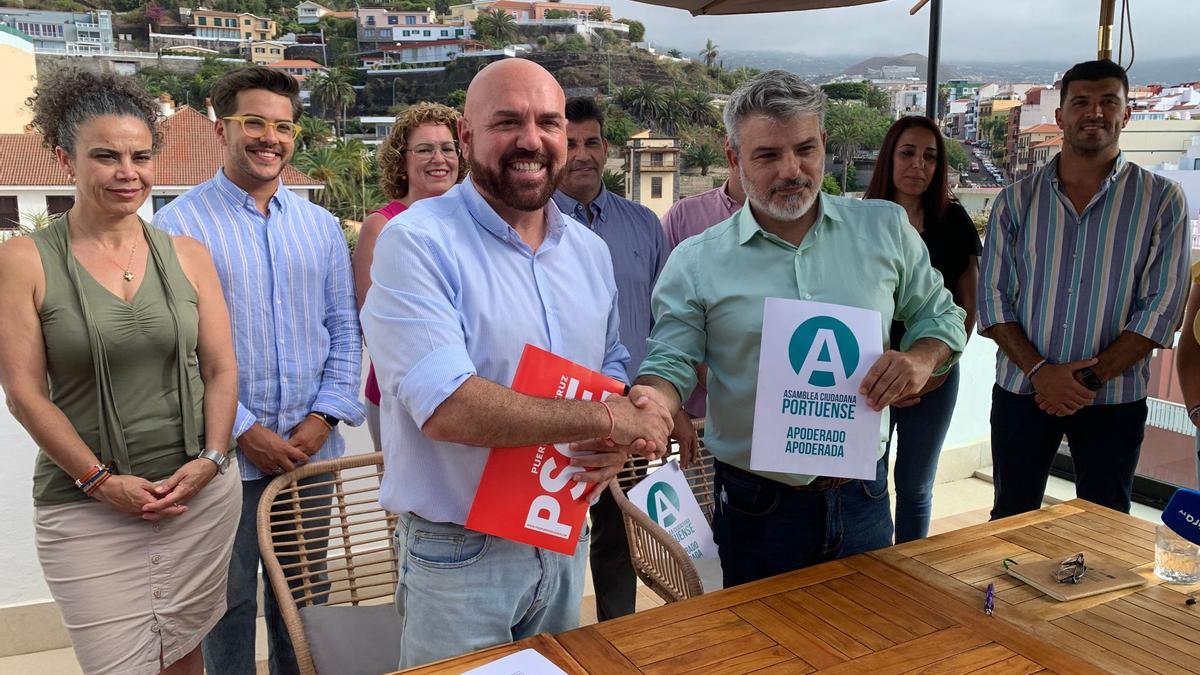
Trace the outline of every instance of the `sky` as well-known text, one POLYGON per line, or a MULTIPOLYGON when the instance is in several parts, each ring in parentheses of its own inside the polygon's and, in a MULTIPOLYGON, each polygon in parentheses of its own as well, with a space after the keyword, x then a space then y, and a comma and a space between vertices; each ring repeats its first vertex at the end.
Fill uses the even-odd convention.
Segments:
MULTIPOLYGON (((768 49, 799 52, 812 56, 854 55, 881 56, 928 51, 928 6, 913 17, 907 14, 916 0, 887 0, 877 4, 845 8, 738 16, 692 16, 685 11, 654 6, 628 0, 610 0, 614 16, 640 20, 647 26, 647 40, 668 48, 677 47, 693 57, 710 37, 723 49, 740 50, 768 49)), ((1096 54, 1100 0, 943 0, 942 58, 946 61, 1079 61, 1096 54)), ((1195 56, 1200 70, 1200 0, 1130 0, 1138 61, 1195 56)))

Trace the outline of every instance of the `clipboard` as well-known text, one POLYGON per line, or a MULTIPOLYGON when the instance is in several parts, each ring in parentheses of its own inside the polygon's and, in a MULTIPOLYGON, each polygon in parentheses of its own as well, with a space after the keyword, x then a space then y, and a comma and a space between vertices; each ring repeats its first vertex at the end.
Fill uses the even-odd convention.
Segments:
POLYGON ((1066 602, 1121 589, 1145 585, 1148 581, 1140 575, 1122 567, 1121 563, 1089 553, 1084 557, 1088 568, 1078 583, 1059 583, 1053 575, 1060 567, 1062 560, 1052 559, 1009 565, 1007 571, 1009 575, 1039 590, 1058 601, 1066 602))

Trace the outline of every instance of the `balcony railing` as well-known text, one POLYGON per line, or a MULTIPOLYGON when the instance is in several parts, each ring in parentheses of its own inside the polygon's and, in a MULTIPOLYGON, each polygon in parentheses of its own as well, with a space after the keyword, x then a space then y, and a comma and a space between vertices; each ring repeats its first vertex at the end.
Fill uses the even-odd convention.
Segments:
POLYGON ((1189 436, 1196 434, 1196 427, 1188 417, 1186 407, 1179 403, 1147 397, 1148 410, 1147 425, 1189 436))

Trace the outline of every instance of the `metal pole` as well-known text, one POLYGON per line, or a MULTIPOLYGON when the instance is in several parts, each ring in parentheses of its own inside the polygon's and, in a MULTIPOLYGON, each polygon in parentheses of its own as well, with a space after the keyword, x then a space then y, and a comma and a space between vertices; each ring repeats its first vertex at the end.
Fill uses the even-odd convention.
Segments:
POLYGON ((940 55, 941 14, 942 0, 933 0, 929 3, 930 15, 927 81, 926 115, 936 123, 938 119, 938 63, 940 55))
POLYGON ((1102 60, 1106 59, 1111 60, 1112 55, 1114 19, 1116 14, 1116 0, 1101 0, 1098 34, 1098 53, 1097 58, 1102 60))

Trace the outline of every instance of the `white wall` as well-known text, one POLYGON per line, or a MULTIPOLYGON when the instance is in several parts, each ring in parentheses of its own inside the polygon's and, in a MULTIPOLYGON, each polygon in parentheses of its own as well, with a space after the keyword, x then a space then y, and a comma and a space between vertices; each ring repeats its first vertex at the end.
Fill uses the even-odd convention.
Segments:
MULTIPOLYGON (((0 570, 4 570, 0 577, 0 607, 49 599, 50 594, 43 580, 42 572, 35 553, 33 528, 32 477, 37 448, 22 426, 18 424, 5 405, 0 407, 0 455, 5 466, 4 475, 5 490, 0 491, 0 570)), ((0 389, 0 400, 6 399, 0 389)))
POLYGON ((960 382, 956 409, 943 448, 951 448, 988 440, 990 433, 990 411, 992 386, 995 382, 995 358, 997 349, 995 343, 976 334, 972 336, 959 362, 960 382))

